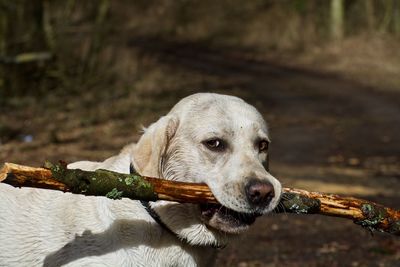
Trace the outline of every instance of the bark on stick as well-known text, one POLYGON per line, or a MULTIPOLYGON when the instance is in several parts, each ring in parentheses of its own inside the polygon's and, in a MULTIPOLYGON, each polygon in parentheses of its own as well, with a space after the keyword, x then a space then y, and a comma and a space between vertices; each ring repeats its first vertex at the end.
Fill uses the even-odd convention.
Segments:
MULTIPOLYGON (((105 170, 98 170, 91 172, 79 170, 68 170, 65 165, 46 163, 44 168, 35 168, 6 162, 0 172, 0 182, 6 183, 16 187, 29 187, 58 190, 78 194, 98 196, 105 196, 112 199, 118 199, 125 197, 136 200, 147 200, 152 201, 165 200, 188 203, 218 203, 207 185, 201 184, 178 182, 142 176, 138 174, 123 174, 105 170)), ((351 219, 356 223, 371 230, 376 230, 400 236, 400 211, 396 210, 365 200, 354 198, 290 188, 284 188, 284 192, 276 212, 281 212, 301 214, 318 214, 351 219)))

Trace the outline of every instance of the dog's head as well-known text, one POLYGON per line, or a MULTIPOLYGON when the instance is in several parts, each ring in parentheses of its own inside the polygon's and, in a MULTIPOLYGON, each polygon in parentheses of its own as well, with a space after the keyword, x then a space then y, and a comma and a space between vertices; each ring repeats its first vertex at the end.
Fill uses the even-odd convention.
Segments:
POLYGON ((261 115, 255 108, 237 97, 214 94, 203 93, 193 95, 183 99, 173 108, 169 114, 150 126, 137 144, 133 161, 138 171, 144 175, 161 177, 166 179, 189 182, 206 183, 209 187, 221 205, 204 205, 198 206, 198 216, 203 223, 212 228, 227 233, 238 233, 248 228, 254 221, 257 216, 267 213, 275 208, 281 195, 281 185, 264 167, 267 158, 268 148, 270 141, 266 124, 261 115))

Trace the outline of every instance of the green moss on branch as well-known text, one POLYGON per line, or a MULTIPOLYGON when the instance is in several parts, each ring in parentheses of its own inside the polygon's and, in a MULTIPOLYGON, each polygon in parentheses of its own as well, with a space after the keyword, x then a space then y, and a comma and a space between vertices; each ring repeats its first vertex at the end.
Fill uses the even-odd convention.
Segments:
POLYGON ((68 187, 70 192, 79 194, 99 196, 105 196, 112 199, 119 199, 123 197, 134 199, 148 200, 151 201, 157 200, 157 196, 151 183, 147 181, 139 175, 135 174, 123 174, 101 169, 94 171, 85 171, 78 169, 68 169, 60 164, 52 164, 49 162, 45 162, 45 167, 51 170, 53 177, 60 182, 64 183, 68 187))

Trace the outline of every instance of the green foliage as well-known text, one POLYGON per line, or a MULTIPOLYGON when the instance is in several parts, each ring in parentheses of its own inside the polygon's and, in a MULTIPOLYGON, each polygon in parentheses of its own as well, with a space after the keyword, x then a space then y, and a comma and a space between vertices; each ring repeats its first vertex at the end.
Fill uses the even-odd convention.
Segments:
POLYGON ((104 0, 100 2, 90 1, 81 2, 72 0, 64 1, 48 1, 44 0, 26 1, 14 1, 0 0, 0 8, 0 81, 0 93, 3 98, 15 96, 42 96, 50 90, 56 89, 64 93, 73 93, 83 88, 92 86, 100 81, 98 75, 100 71, 98 60, 105 45, 104 38, 108 30, 106 26, 109 8, 109 0, 104 0), (83 27, 90 34, 83 34, 83 27))
MULTIPOLYGON (((42 96, 55 89, 60 94, 70 94, 107 86, 113 79, 124 80, 126 75, 130 83, 134 79, 128 75, 120 74, 130 71, 124 64, 124 57, 119 50, 123 42, 126 50, 130 41, 142 38, 159 38, 169 41, 191 42, 205 44, 209 46, 232 47, 254 51, 301 51, 309 46, 331 41, 332 34, 337 35, 339 39, 361 34, 382 34, 400 36, 400 2, 395 0, 354 0, 350 1, 334 0, 329 1, 313 0, 288 0, 284 1, 268 0, 245 1, 235 0, 212 1, 206 0, 115 1, 37 0, 27 1, 21 0, 0 0, 0 102, 4 103, 11 96, 42 96), (20 60, 25 58, 29 54, 29 60, 20 60)), ((137 54, 137 69, 132 71, 131 76, 140 75, 142 55, 137 54)))

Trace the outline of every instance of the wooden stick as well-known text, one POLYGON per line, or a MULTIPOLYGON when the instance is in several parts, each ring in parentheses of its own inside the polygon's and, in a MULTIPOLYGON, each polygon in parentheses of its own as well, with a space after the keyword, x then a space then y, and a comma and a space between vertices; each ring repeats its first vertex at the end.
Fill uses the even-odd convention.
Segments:
POLYGON ((100 196, 104 196, 114 199, 125 197, 133 199, 154 201, 159 200, 166 200, 179 202, 196 203, 218 203, 209 189, 206 185, 171 181, 155 178, 141 176, 137 173, 133 174, 123 174, 101 169, 91 172, 78 169, 67 169, 61 164, 54 165, 46 161, 45 168, 37 168, 10 163, 5 163, 3 167, 0 171, 0 182, 6 183, 16 187, 29 187, 58 190, 78 194, 100 196))
MULTIPOLYGON (((6 183, 16 187, 32 187, 57 190, 85 195, 104 196, 113 199, 118 199, 124 197, 137 200, 146 200, 150 201, 165 200, 188 203, 218 203, 206 184, 185 183, 141 176, 137 174, 123 174, 105 170, 97 170, 93 172, 67 169, 65 165, 60 164, 54 165, 46 162, 45 168, 35 168, 6 162, 0 172, 0 182, 6 183)), ((356 223, 371 230, 376 230, 400 236, 400 212, 369 201, 354 198, 290 188, 285 188, 276 212, 281 212, 301 214, 318 214, 351 219, 356 223)))
POLYGON ((306 214, 317 214, 352 219, 357 224, 367 228, 370 230, 376 230, 389 233, 400 236, 400 211, 377 204, 366 200, 350 197, 345 197, 333 194, 329 194, 317 192, 312 192, 304 190, 291 188, 284 188, 284 192, 280 204, 283 208, 278 207, 278 210, 282 209, 289 213, 306 214))

